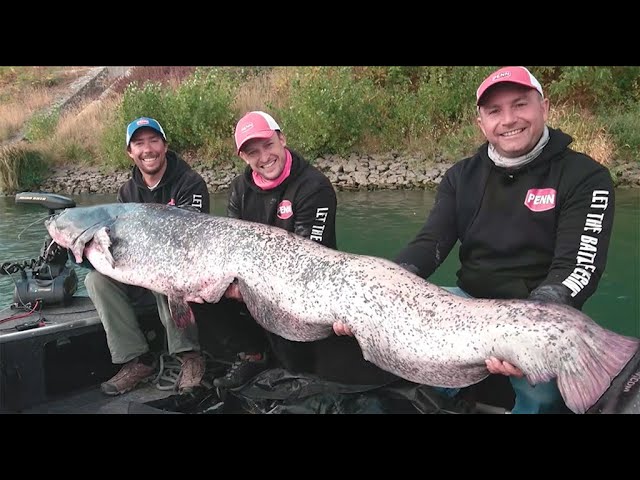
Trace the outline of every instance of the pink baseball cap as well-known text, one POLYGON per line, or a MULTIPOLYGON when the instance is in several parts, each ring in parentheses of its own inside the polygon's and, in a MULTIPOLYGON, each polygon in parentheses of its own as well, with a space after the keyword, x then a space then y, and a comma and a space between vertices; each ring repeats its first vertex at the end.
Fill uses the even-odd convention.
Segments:
POLYGON ((235 131, 235 140, 238 154, 242 147, 248 140, 256 138, 269 138, 277 131, 281 130, 277 122, 267 113, 260 111, 253 111, 244 115, 237 123, 235 131))
POLYGON ((530 72, 527 68, 520 66, 512 66, 510 67, 504 67, 490 74, 481 84, 477 90, 476 95, 478 105, 483 94, 491 87, 499 83, 508 82, 519 84, 536 90, 544 97, 541 84, 538 81, 530 72))

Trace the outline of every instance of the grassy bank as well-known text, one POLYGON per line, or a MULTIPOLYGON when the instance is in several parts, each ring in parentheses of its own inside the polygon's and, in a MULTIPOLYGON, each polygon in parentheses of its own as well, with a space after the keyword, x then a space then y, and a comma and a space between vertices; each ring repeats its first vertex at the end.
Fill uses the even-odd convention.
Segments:
MULTIPOLYGON (((143 115, 155 117, 164 125, 172 147, 187 157, 212 168, 221 162, 236 161, 233 144, 233 127, 242 112, 253 109, 268 110, 278 119, 291 145, 311 159, 328 154, 347 155, 351 152, 382 153, 397 151, 411 154, 425 162, 441 159, 455 161, 471 154, 484 139, 475 124, 475 88, 495 67, 384 67, 139 67, 114 87, 115 94, 106 100, 85 105, 60 117, 54 113, 38 114, 38 106, 25 106, 25 113, 0 109, 0 134, 5 123, 3 115, 23 122, 29 144, 21 149, 0 150, 0 190, 27 188, 43 170, 40 165, 93 165, 109 170, 129 168, 130 162, 124 151, 124 125, 133 118, 143 115), (34 168, 30 170, 26 159, 35 158, 34 168), (6 159, 11 155, 20 156, 20 161, 6 159)), ((638 160, 640 151, 640 67, 574 67, 531 67, 551 100, 550 126, 561 128, 575 138, 574 148, 585 152, 607 166, 638 160)), ((4 74, 0 70, 0 87, 4 74)))

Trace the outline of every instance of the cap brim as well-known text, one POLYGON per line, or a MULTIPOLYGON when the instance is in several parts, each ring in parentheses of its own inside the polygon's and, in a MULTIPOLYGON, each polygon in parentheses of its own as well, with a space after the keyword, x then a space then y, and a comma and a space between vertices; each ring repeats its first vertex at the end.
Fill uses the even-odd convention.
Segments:
POLYGON ((242 148, 247 141, 257 138, 264 139, 270 138, 277 132, 274 130, 262 130, 264 131, 259 131, 251 133, 250 135, 243 139, 242 143, 237 147, 237 153, 239 153, 242 148))

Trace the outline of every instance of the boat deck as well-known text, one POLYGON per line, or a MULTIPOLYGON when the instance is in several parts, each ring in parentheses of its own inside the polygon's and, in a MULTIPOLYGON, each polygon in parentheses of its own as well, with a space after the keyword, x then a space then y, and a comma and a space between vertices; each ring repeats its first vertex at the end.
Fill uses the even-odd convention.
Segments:
MULTIPOLYGON (((103 328, 93 304, 88 297, 74 297, 70 305, 46 308, 39 312, 16 318, 24 312, 8 309, 0 310, 0 413, 59 413, 105 414, 190 412, 182 406, 207 398, 207 414, 214 410, 218 392, 210 387, 200 389, 196 395, 179 396, 160 382, 162 373, 149 384, 117 397, 105 396, 98 386, 117 372, 118 366, 112 364, 103 328), (177 401, 179 408, 164 408, 157 405, 174 405, 177 401), (25 324, 33 327, 21 331, 25 324)), ((640 413, 640 350, 620 374, 590 413, 640 413)), ((507 377, 491 376, 492 382, 481 382, 473 395, 478 402, 488 401, 475 413, 504 413, 512 397, 497 400, 496 393, 504 386, 494 382, 508 383, 507 377)), ((159 322, 155 305, 138 308, 141 324, 150 342, 152 350, 159 353, 164 350, 164 330, 159 322)), ((212 360, 209 355, 205 385, 209 384, 221 368, 227 369, 228 359, 212 360)), ((241 413, 228 409, 227 413, 241 413)), ((508 388, 508 394, 512 396, 512 390, 508 388)))
POLYGON ((34 406, 21 411, 22 414, 110 414, 148 413, 159 413, 150 408, 146 411, 144 404, 169 397, 175 393, 168 391, 160 390, 154 385, 150 384, 138 388, 123 395, 112 397, 104 395, 97 386, 65 395, 58 399, 52 399, 43 404, 34 406))
MULTIPOLYGON (((140 400, 140 394, 151 400, 156 399, 158 394, 166 396, 167 392, 156 389, 142 389, 130 397, 124 396, 116 401, 104 396, 99 390, 98 385, 116 373, 117 367, 112 364, 103 328, 97 313, 90 299, 78 296, 72 298, 70 305, 50 306, 29 315, 22 310, 6 308, 0 312, 0 412, 67 412, 97 413, 101 410, 108 412, 122 411, 122 405, 131 399, 140 400)), ((146 331, 152 331, 154 324, 159 324, 155 307, 144 306, 137 309, 146 331)), ((156 338, 156 347, 164 338, 156 338)))
POLYGON ((79 328, 96 326, 101 328, 101 322, 91 300, 87 297, 72 297, 71 303, 66 306, 53 306, 47 307, 40 311, 27 316, 28 312, 8 307, 0 312, 0 345, 54 334, 61 334, 65 332, 71 332, 79 328), (42 326, 35 326, 23 330, 21 329, 38 322, 42 322, 42 326), (17 318, 11 320, 12 316, 17 318))

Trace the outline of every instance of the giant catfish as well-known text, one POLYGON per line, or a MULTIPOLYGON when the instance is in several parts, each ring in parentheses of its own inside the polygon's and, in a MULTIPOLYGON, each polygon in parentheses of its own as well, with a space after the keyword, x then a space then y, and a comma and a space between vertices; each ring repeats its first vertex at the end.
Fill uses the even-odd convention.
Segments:
POLYGON ((79 263, 85 256, 99 272, 123 283, 140 286, 167 295, 173 319, 180 327, 195 320, 188 302, 218 302, 229 285, 236 280, 249 312, 262 327, 292 341, 314 341, 331 335, 333 322, 341 321, 353 331, 366 360, 412 382, 443 387, 464 387, 478 382, 489 375, 484 359, 494 356, 519 367, 532 385, 555 378, 567 406, 574 412, 583 413, 598 400, 638 349, 639 339, 627 337, 601 327, 583 313, 568 306, 534 301, 467 299, 456 296, 385 259, 336 251, 276 227, 227 218, 217 217, 165 205, 129 203, 70 208, 44 222, 54 242, 71 250, 79 263))

